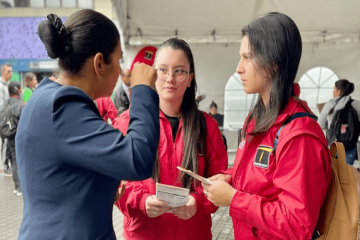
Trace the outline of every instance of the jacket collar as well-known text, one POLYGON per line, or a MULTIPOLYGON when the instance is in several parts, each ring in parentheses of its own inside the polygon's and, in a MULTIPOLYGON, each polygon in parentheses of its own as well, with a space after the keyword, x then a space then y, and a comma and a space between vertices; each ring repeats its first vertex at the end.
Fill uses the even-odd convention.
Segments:
POLYGON ((288 102, 288 103, 280 115, 279 113, 279 115, 274 123, 274 125, 277 124, 283 124, 286 120, 287 119, 295 113, 300 111, 301 112, 308 112, 313 114, 306 102, 298 98, 298 99, 293 98, 295 97, 291 97, 288 102))
MULTIPOLYGON (((306 102, 300 99, 298 99, 298 100, 291 96, 285 108, 278 116, 273 125, 281 125, 292 115, 297 112, 301 111, 308 112, 313 114, 306 102)), ((249 123, 248 127, 254 127, 255 122, 253 120, 249 123)))
POLYGON ((0 77, 0 83, 1 83, 5 86, 7 86, 7 83, 3 80, 1 76, 0 77))
MULTIPOLYGON (((165 115, 161 110, 160 108, 159 110, 159 115, 160 119, 162 119, 168 121, 165 115)), ((181 126, 182 128, 182 117, 180 117, 179 126, 179 130, 181 126)))

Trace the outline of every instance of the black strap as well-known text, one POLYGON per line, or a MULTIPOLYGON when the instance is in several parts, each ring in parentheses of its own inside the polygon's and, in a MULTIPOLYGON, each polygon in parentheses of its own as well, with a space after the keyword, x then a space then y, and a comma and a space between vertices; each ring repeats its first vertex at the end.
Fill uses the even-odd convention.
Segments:
POLYGON ((286 120, 284 124, 281 126, 276 135, 276 137, 274 141, 274 152, 276 149, 278 144, 279 138, 280 133, 283 128, 289 123, 293 120, 297 118, 306 117, 310 117, 317 121, 318 117, 310 113, 304 112, 299 112, 294 114, 286 120))
POLYGON ((200 117, 200 138, 198 142, 198 151, 200 156, 201 156, 205 155, 206 151, 206 144, 207 126, 205 117, 201 111, 199 111, 200 117))

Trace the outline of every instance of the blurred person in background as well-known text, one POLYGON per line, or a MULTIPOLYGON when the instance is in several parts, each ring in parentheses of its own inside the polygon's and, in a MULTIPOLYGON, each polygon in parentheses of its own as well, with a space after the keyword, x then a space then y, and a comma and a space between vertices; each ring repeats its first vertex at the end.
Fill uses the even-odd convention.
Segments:
MULTIPOLYGON (((7 85, 9 80, 12 78, 12 69, 11 65, 7 64, 2 64, 0 67, 1 74, 0 83, 0 112, 3 111, 3 110, 9 99, 9 94, 7 85)), ((10 177, 12 176, 12 172, 10 163, 11 159, 11 155, 9 150, 7 146, 8 145, 7 141, 7 137, 1 136, 1 147, 0 151, 1 155, 1 162, 3 170, 3 174, 6 176, 10 177)))
POLYGON ((22 100, 26 103, 27 103, 34 90, 38 83, 37 79, 35 74, 31 72, 29 72, 25 74, 25 90, 24 88, 23 96, 22 100))
POLYGON ((218 123, 219 127, 223 128, 223 123, 224 115, 220 114, 219 114, 217 110, 218 110, 217 104, 213 101, 212 102, 210 105, 209 110, 209 115, 213 117, 218 123))
MULTIPOLYGON (((21 116, 24 106, 24 102, 20 99, 21 93, 22 95, 22 90, 19 82, 15 81, 13 81, 8 84, 8 89, 10 97, 8 104, 9 105, 12 121, 13 123, 11 127, 13 129, 17 129, 17 125, 21 116)), ((15 131, 13 136, 8 137, 8 146, 11 156, 11 161, 13 180, 15 186, 14 189, 14 193, 18 196, 22 196, 22 193, 19 178, 17 166, 16 154, 15 147, 15 137, 16 131, 15 131)))
POLYGON ((119 116, 123 112, 128 109, 129 109, 130 103, 130 91, 131 77, 131 73, 129 69, 125 69, 121 75, 121 79, 122 81, 120 85, 121 86, 116 87, 115 90, 114 100, 114 104, 117 110, 117 115, 119 116))
MULTIPOLYGON (((328 141, 329 147, 334 140, 335 136, 331 128, 331 124, 336 112, 340 111, 345 108, 348 103, 354 109, 357 114, 357 119, 353 119, 358 122, 357 123, 358 126, 360 126, 360 101, 351 99, 350 95, 354 90, 354 84, 349 81, 345 79, 341 79, 335 82, 333 92, 333 99, 329 100, 324 106, 321 112, 318 122, 321 128, 326 130, 326 136, 328 141)), ((354 145, 345 145, 346 163, 352 166, 355 160, 357 148, 356 142, 358 141, 359 135, 355 133, 351 141, 354 145)), ((342 130, 345 135, 350 126, 343 126, 342 130)))

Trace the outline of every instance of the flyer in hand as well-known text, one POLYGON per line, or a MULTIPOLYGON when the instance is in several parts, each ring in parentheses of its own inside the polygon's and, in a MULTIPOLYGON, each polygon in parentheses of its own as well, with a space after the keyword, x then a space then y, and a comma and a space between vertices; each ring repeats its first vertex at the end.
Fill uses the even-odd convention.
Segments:
POLYGON ((189 189, 172 186, 159 183, 156 183, 156 195, 157 199, 169 203, 168 206, 173 207, 177 207, 186 205, 188 201, 189 191, 189 189))
POLYGON ((179 166, 177 168, 181 171, 185 172, 186 173, 203 183, 209 185, 211 185, 211 181, 206 178, 203 177, 191 171, 186 169, 179 166))

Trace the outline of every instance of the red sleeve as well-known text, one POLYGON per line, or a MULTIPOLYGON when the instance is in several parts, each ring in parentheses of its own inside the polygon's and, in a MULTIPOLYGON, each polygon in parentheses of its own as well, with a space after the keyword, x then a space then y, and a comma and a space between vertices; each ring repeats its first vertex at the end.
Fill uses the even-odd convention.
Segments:
POLYGON ((106 108, 104 106, 104 98, 99 98, 94 101, 96 101, 96 105, 100 114, 101 117, 106 121, 107 121, 106 108))
POLYGON ((127 132, 130 119, 129 114, 129 110, 125 110, 120 116, 116 117, 113 121, 113 127, 119 129, 123 134, 125 136, 127 132))
MULTIPOLYGON (((147 197, 151 195, 148 191, 143 185, 144 185, 143 181, 138 181, 134 182, 130 181, 127 181, 125 193, 124 194, 115 205, 121 210, 124 215, 129 216, 137 211, 146 214, 145 202, 147 197)), ((122 132, 124 136, 127 134, 128 127, 130 119, 129 114, 129 110, 126 110, 118 117, 114 119, 113 123, 113 127, 118 129, 122 132)))
POLYGON ((315 227, 322 203, 325 197, 326 191, 330 178, 331 159, 329 151, 326 145, 320 139, 313 135, 305 133, 301 130, 303 134, 294 135, 290 136, 284 141, 280 142, 276 151, 277 166, 273 178, 274 188, 277 188, 279 193, 276 199, 270 200, 254 194, 238 190, 233 199, 230 205, 230 216, 271 234, 281 239, 310 239, 315 227))
MULTIPOLYGON (((220 131, 216 122, 208 114, 204 114, 206 119, 207 129, 206 148, 204 176, 207 178, 220 173, 227 168, 228 161, 226 148, 222 139, 220 131)), ((217 210, 217 207, 210 202, 203 193, 203 189, 201 185, 196 187, 196 192, 190 194, 196 199, 197 205, 197 214, 202 213, 206 214, 213 213, 217 210)))
POLYGON ((114 105, 113 102, 112 102, 110 97, 109 96, 106 100, 106 106, 107 116, 111 119, 112 123, 113 124, 114 124, 114 120, 117 116, 117 110, 114 105))
POLYGON ((232 176, 233 170, 233 168, 229 168, 227 169, 222 171, 223 174, 227 174, 232 176))
POLYGON ((130 216, 135 216, 139 213, 141 213, 145 215, 147 215, 145 206, 145 202, 147 198, 147 197, 151 195, 148 191, 143 185, 143 181, 131 182, 133 181, 128 181, 126 185, 126 187, 124 195, 115 204, 124 215, 129 217, 130 216))

